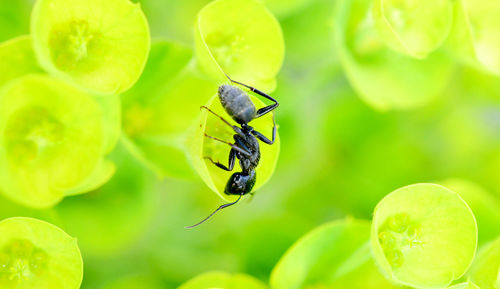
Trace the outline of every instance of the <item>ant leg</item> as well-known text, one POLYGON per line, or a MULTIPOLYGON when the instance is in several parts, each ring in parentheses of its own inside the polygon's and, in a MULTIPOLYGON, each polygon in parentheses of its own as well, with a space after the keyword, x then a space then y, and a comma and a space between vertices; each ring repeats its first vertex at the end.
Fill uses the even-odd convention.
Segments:
POLYGON ((234 129, 234 126, 232 125, 225 119, 221 116, 216 113, 206 106, 201 106, 200 109, 205 109, 211 113, 213 114, 220 119, 229 126, 234 129))
POLYGON ((228 79, 232 82, 243 86, 247 88, 251 91, 269 100, 274 102, 274 104, 264 107, 258 110, 257 111, 255 119, 263 115, 268 113, 273 110, 277 108, 279 105, 278 101, 271 96, 253 87, 231 79, 228 75, 224 73, 228 79))
POLYGON ((275 109, 279 106, 279 102, 278 104, 277 102, 273 104, 262 108, 257 110, 257 112, 255 118, 256 118, 260 117, 274 110, 275 109))
POLYGON ((231 149, 233 149, 245 155, 250 156, 251 156, 251 153, 248 151, 239 147, 234 144, 225 141, 209 135, 208 136, 205 132, 204 136, 220 142, 227 144, 233 148, 231 149))
POLYGON ((239 146, 241 148, 249 152, 250 152, 250 150, 244 143, 242 139, 242 137, 235 135, 234 138, 236 142, 239 146))
POLYGON ((271 145, 275 142, 276 134, 276 125, 275 120, 273 115, 273 127, 272 136, 272 140, 270 140, 261 133, 257 131, 252 131, 252 134, 257 138, 263 142, 267 144, 271 145))
POLYGON ((217 162, 213 161, 211 157, 204 157, 204 158, 209 160, 218 167, 224 170, 228 171, 232 171, 234 167, 236 155, 236 153, 234 149, 231 149, 229 156, 228 165, 227 167, 219 162, 217 162))
POLYGON ((241 136, 243 136, 243 134, 240 128, 236 126, 232 125, 225 119, 221 116, 216 113, 206 106, 201 106, 200 109, 205 109, 220 119, 234 130, 235 132, 241 136))

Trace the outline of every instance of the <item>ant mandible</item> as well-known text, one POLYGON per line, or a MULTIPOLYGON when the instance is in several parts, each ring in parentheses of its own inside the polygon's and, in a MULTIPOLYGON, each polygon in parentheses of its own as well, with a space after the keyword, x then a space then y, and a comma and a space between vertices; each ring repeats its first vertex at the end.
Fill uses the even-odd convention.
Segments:
POLYGON ((245 195, 250 193, 256 181, 256 174, 255 170, 258 165, 260 158, 259 140, 269 145, 274 143, 276 135, 276 124, 273 115, 273 121, 272 140, 270 140, 261 133, 253 129, 248 123, 276 109, 279 105, 276 99, 261 91, 248 85, 233 80, 226 74, 230 82, 238 84, 263 97, 274 102, 274 103, 257 110, 247 93, 235 86, 228 84, 221 85, 218 89, 219 99, 227 114, 241 126, 232 125, 228 121, 205 106, 200 109, 205 109, 220 119, 234 130, 234 143, 227 142, 212 136, 205 134, 205 137, 227 144, 232 147, 229 154, 228 166, 215 161, 208 157, 204 157, 223 170, 229 171, 233 170, 236 158, 238 159, 242 171, 234 173, 228 180, 224 193, 228 195, 238 195, 237 200, 220 206, 206 218, 194 225, 185 228, 193 228, 205 222, 221 209, 234 205, 245 195))

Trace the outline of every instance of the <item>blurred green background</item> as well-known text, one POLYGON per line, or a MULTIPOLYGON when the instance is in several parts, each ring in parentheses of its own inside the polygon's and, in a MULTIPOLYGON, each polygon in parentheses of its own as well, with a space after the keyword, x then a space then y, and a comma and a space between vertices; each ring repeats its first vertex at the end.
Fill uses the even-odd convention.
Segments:
MULTIPOLYGON (((244 199, 236 206, 222 212, 209 222, 193 230, 184 229, 212 211, 222 201, 197 176, 167 177, 159 178, 155 170, 140 161, 122 140, 109 157, 116 165, 117 171, 110 181, 97 190, 80 196, 69 197, 50 210, 33 210, 22 207, 0 197, 0 219, 15 216, 33 216, 58 225, 71 235, 77 237, 84 258, 85 272, 82 288, 174 288, 197 275, 213 270, 249 274, 267 283, 272 269, 286 250, 301 236, 321 224, 348 216, 369 220, 377 202, 389 192, 406 185, 421 182, 440 182, 452 178, 470 181, 482 187, 497 200, 500 196, 500 78, 476 66, 464 65, 449 50, 442 48, 432 56, 439 69, 430 64, 406 76, 417 83, 407 93, 424 92, 438 80, 441 88, 427 103, 408 109, 380 109, 361 98, 358 92, 378 94, 377 86, 360 88, 348 79, 349 69, 342 65, 333 34, 339 23, 333 20, 335 0, 303 0, 299 1, 264 1, 279 20, 285 38, 285 60, 277 79, 276 90, 271 94, 281 102, 276 114, 281 140, 281 151, 276 169, 269 182, 252 197, 244 199), (434 80, 417 78, 435 73, 434 80)), ((153 40, 165 40, 190 48, 194 47, 193 26, 198 12, 209 0, 141 0, 141 5, 150 25, 153 40)), ((0 42, 28 33, 32 1, 18 0, 0 0, 0 42)), ((386 66, 379 64, 380 73, 386 73, 386 66)))

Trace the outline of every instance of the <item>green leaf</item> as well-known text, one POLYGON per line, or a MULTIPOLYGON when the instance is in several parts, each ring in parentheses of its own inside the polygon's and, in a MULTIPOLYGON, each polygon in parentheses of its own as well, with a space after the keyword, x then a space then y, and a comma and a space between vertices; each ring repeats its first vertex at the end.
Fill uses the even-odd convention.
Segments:
POLYGON ((469 273, 468 274, 471 280, 476 284, 482 289, 499 289, 500 271, 500 236, 495 241, 491 242, 485 246, 480 250, 474 263, 469 273))
POLYGON ((275 87, 275 78, 281 67, 284 56, 284 44, 282 32, 279 23, 269 11, 260 3, 253 0, 217 0, 208 4, 199 12, 195 26, 195 46, 197 60, 206 73, 216 80, 221 82, 227 80, 223 73, 224 72, 234 79, 253 86, 265 91, 272 91, 275 87))
POLYGON ((415 184, 395 190, 379 202, 374 211, 371 239, 372 247, 376 261, 387 276, 398 283, 418 288, 442 288, 448 286, 454 280, 458 279, 467 271, 474 257, 477 244, 477 228, 475 218, 467 204, 462 200, 458 194, 442 186, 433 184, 415 184))
POLYGON ((198 117, 201 105, 205 104, 217 89, 217 85, 212 81, 206 79, 194 70, 191 64, 192 50, 183 46, 166 42, 158 42, 153 44, 150 56, 143 75, 134 87, 122 96, 123 124, 128 149, 139 159, 160 176, 193 177, 194 173, 186 157, 184 143, 184 138, 188 129, 198 117))
MULTIPOLYGON (((29 17, 32 5, 31 1, 27 0, 18 0, 14 1, 8 0, 0 0, 0 42, 10 39, 29 32, 29 17)), ((4 57, 0 59, 5 60, 4 57)))
POLYGON ((326 288, 350 289, 363 288, 396 288, 379 273, 376 267, 370 251, 369 239, 370 233, 370 222, 349 219, 340 221, 335 221, 321 226, 310 232, 297 241, 285 254, 278 263, 271 274, 271 286, 275 289, 326 288))
POLYGON ((82 281, 83 273, 83 261, 76 240, 54 225, 36 219, 19 217, 2 220, 0 224, 0 270, 0 287, 7 289, 51 289, 55 288, 78 289, 82 281))
MULTIPOLYGON (((234 130, 214 115, 203 109, 196 123, 191 128, 191 130, 186 139, 186 145, 190 160, 193 167, 210 189, 217 193, 222 198, 228 201, 232 201, 236 200, 237 196, 230 196, 223 193, 227 182, 231 175, 239 169, 239 165, 235 164, 235 168, 232 172, 224 171, 203 157, 210 157, 215 161, 226 163, 228 158, 231 147, 226 144, 205 137, 205 133, 229 142, 233 141, 234 130)), ((278 158, 280 149, 280 140, 279 135, 277 132, 275 143, 271 145, 261 143, 260 148, 261 155, 259 164, 256 170, 256 183, 252 191, 256 191, 268 181, 274 172, 278 158)), ((270 138, 272 134, 273 121, 274 117, 273 113, 269 113, 252 121, 250 124, 253 128, 270 138)), ((233 125, 237 125, 235 121, 226 113, 219 100, 218 95, 214 95, 206 105, 213 111, 228 121, 233 125)), ((249 95, 252 102, 259 108, 266 105, 255 96, 249 95)))
POLYGON ((33 36, 35 52, 42 67, 51 73, 74 83, 86 89, 99 94, 118 94, 130 88, 138 79, 144 67, 149 50, 150 42, 149 27, 146 19, 138 5, 125 0, 38 0, 33 10, 31 21, 31 32, 33 36))
POLYGON ((452 25, 453 15, 453 2, 449 0, 421 1, 414 0, 375 0, 373 7, 373 15, 377 29, 387 45, 396 51, 417 58, 424 58, 439 47, 444 42, 447 37, 452 25))
POLYGON ((109 283, 105 285, 102 289, 163 289, 165 288, 156 278, 148 276, 141 275, 133 276, 128 276, 124 278, 120 278, 120 279, 109 283))
POLYGON ((265 284, 258 280, 253 277, 247 275, 241 274, 233 274, 233 275, 223 272, 209 272, 200 275, 190 280, 183 284, 176 289, 205 289, 209 288, 228 289, 266 289, 268 288, 265 284))
POLYGON ((334 25, 335 47, 341 63, 351 84, 363 100, 374 107, 381 110, 394 109, 407 109, 422 106, 441 94, 447 86, 453 67, 452 63, 445 54, 439 51, 431 54, 424 60, 419 60, 397 53, 386 47, 377 33, 374 20, 371 11, 371 0, 341 0, 337 2, 334 25))

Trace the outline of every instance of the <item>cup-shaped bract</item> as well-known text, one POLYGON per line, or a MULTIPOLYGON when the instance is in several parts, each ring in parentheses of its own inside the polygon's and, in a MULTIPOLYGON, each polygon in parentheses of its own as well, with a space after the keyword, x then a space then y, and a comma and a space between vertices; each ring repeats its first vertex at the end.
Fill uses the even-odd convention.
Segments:
POLYGON ((478 241, 479 245, 483 244, 492 240, 500 235, 500 204, 497 199, 475 183, 459 179, 449 179, 440 183, 450 189, 458 193, 470 207, 472 210, 476 219, 478 227, 478 241))
POLYGON ((65 192, 68 195, 75 195, 89 192, 96 189, 107 182, 112 177, 115 172, 116 168, 114 163, 110 161, 104 156, 114 150, 121 133, 121 120, 120 99, 118 95, 102 96, 93 95, 92 97, 98 105, 100 110, 100 115, 102 122, 103 144, 103 148, 102 152, 103 156, 99 161, 91 174, 81 183, 77 186, 65 192))
POLYGON ((455 285, 447 288, 450 289, 482 289, 478 287, 478 286, 471 282, 467 282, 463 283, 457 284, 455 285))
POLYGON ((39 208, 50 207, 62 199, 65 193, 77 187, 89 177, 98 165, 103 152, 104 139, 100 109, 94 100, 87 94, 62 81, 46 76, 33 74, 18 79, 9 83, 0 93, 0 180, 2 192, 8 197, 25 205, 39 208))
POLYGON ((468 274, 471 280, 476 284, 482 289, 500 289, 500 280, 500 236, 497 239, 490 243, 485 246, 480 250, 476 259, 469 273, 468 274))
POLYGON ((140 76, 146 61, 149 50, 150 40, 148 23, 139 5, 126 0, 38 0, 33 9, 31 25, 35 51, 42 67, 53 74, 71 81, 86 89, 99 94, 118 94, 130 88, 140 76))
POLYGON ((268 289, 268 287, 261 281, 251 276, 243 274, 230 274, 223 272, 214 271, 202 274, 186 282, 176 289, 202 289, 211 288, 234 289, 242 288, 249 289, 268 289))
POLYGON ((471 210, 458 194, 442 186, 434 184, 414 184, 395 190, 379 202, 375 208, 372 225, 371 240, 372 248, 376 261, 388 278, 398 283, 417 288, 443 288, 462 276, 470 266, 475 255, 477 243, 477 228, 475 219, 471 210))
POLYGON ((450 59, 444 53, 437 51, 429 55, 426 59, 420 60, 394 51, 386 46, 377 31, 371 8, 372 0, 340 0, 336 3, 334 27, 334 44, 340 61, 351 84, 363 100, 376 108, 383 110, 394 109, 407 109, 424 105, 443 92, 446 87, 452 71, 453 65, 450 59))
MULTIPOLYGON (((240 167, 237 160, 234 168, 231 172, 223 170, 212 163, 208 158, 222 163, 227 164, 228 159, 231 148, 228 144, 206 137, 205 134, 231 143, 234 142, 233 135, 235 135, 235 131, 218 117, 204 109, 202 109, 197 122, 191 127, 191 131, 186 139, 186 145, 188 149, 189 158, 193 167, 210 189, 217 193, 220 197, 228 201, 234 201, 238 196, 231 196, 224 194, 225 187, 229 179, 232 174, 239 171, 240 167)), ((256 191, 270 179, 276 167, 280 149, 280 139, 277 131, 274 144, 270 145, 263 143, 259 141, 261 155, 259 164, 256 169, 256 183, 251 191, 256 191)), ((271 139, 274 122, 274 111, 253 120, 249 123, 254 129, 271 139)), ((233 125, 237 125, 235 121, 227 114, 222 105, 217 94, 215 94, 206 105, 211 110, 222 117, 233 125)), ((264 107, 264 103, 255 96, 249 95, 251 100, 257 108, 264 107)))
POLYGON ((217 89, 216 83, 201 75, 190 65, 192 58, 192 49, 181 45, 167 42, 156 42, 152 46, 148 61, 143 74, 135 86, 122 95, 123 125, 125 136, 125 143, 130 151, 139 159, 160 176, 172 176, 185 178, 195 176, 194 172, 189 163, 185 153, 184 138, 187 130, 198 117, 200 106, 206 103, 217 89))
MULTIPOLYGON (((0 68, 0 88, 9 82, 28 74, 41 73, 43 72, 38 63, 32 48, 32 41, 30 36, 21 36, 0 44, 0 68)), ((104 128, 105 144, 105 152, 108 153, 112 151, 118 140, 120 133, 121 120, 120 100, 119 95, 103 96, 91 95, 98 104, 102 112, 104 128)))
POLYGON ((262 3, 251 0, 215 0, 204 7, 199 13, 195 25, 195 46, 197 59, 204 71, 217 81, 225 81, 224 72, 234 79, 259 88, 264 91, 272 91, 275 87, 275 78, 281 67, 284 56, 284 42, 281 28, 278 22, 262 3))
POLYGON ((280 289, 320 288, 361 289, 396 288, 378 271, 370 251, 370 222, 358 220, 347 219, 340 221, 336 221, 321 226, 307 234, 297 241, 284 255, 273 270, 270 281, 272 289, 280 289))
POLYGON ((480 66, 475 55, 474 48, 472 41, 470 30, 466 13, 463 7, 463 1, 462 0, 458 1, 455 1, 454 5, 453 14, 453 20, 452 27, 450 31, 449 36, 444 45, 444 46, 448 51, 452 52, 454 59, 471 66, 476 67, 480 67, 480 66))
MULTIPOLYGON (((463 11, 461 15, 465 18, 464 19, 460 19, 461 23, 467 27, 463 28, 468 32, 477 59, 481 65, 491 72, 496 74, 500 74, 500 31, 498 28, 500 24, 500 19, 498 16, 500 12, 500 2, 496 1, 482 0, 461 0, 459 2, 463 11)), ((466 41, 470 39, 463 39, 466 41)))
POLYGON ((104 153, 108 153, 112 152, 119 140, 121 133, 121 104, 119 95, 102 96, 98 96, 94 95, 93 98, 96 102, 99 105, 102 117, 104 140, 104 153))
POLYGON ((303 8, 309 4, 310 4, 314 1, 308 0, 259 0, 262 2, 279 18, 283 18, 289 16, 289 15, 301 10, 303 8))
POLYGON ((30 36, 21 36, 2 43, 0 43, 0 66, 0 88, 2 87, 10 81, 27 74, 41 72, 32 48, 32 44, 30 36))
POLYGON ((0 222, 0 268, 0 288, 5 289, 51 289, 55 288, 76 289, 80 288, 83 276, 83 261, 75 238, 71 237, 59 228, 49 223, 31 218, 18 217, 6 219, 0 222))
POLYGON ((449 0, 435 0, 431 1, 413 0, 375 0, 373 7, 373 15, 377 29, 387 45, 399 52, 417 58, 424 58, 430 53, 438 48, 446 39, 451 28, 453 20, 453 1, 449 0))
MULTIPOLYGON (((12 81, 29 74, 38 73, 43 72, 39 66, 32 48, 31 36, 22 36, 0 44, 0 58, 4 60, 0 64, 0 69, 3 73, 0 76, 0 88, 12 81)), ((100 108, 103 122, 103 129, 105 148, 104 154, 111 151, 116 143, 120 130, 120 108, 118 96, 114 96, 101 97, 93 96, 100 108)), ((107 181, 114 171, 114 165, 103 158, 94 171, 86 180, 77 187, 72 188, 71 190, 66 192, 68 195, 86 192, 98 186, 107 181)))

